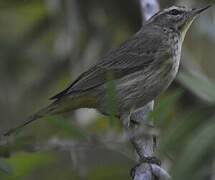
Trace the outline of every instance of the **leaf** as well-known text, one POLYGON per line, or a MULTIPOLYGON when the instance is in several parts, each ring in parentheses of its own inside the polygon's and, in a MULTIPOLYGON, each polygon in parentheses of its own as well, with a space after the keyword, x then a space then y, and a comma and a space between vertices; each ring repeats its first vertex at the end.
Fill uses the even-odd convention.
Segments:
POLYGON ((194 94, 202 99, 207 102, 211 103, 215 103, 215 84, 209 81, 208 79, 199 77, 198 76, 194 74, 184 73, 180 73, 178 76, 179 81, 181 81, 185 87, 186 87, 194 93, 194 94))
POLYGON ((109 73, 107 77, 108 78, 107 85, 107 100, 106 98, 108 110, 110 114, 109 116, 110 124, 111 127, 116 127, 117 125, 117 117, 116 119, 117 111, 117 98, 116 85, 114 83, 113 78, 113 74, 109 73))
MULTIPOLYGON (((184 143, 187 141, 188 137, 192 135, 195 131, 197 129, 201 127, 206 123, 208 119, 211 115, 211 111, 206 108, 198 108, 188 113, 182 114, 178 117, 175 117, 175 119, 163 133, 163 136, 159 148, 161 153, 167 153, 165 152, 172 153, 177 153, 180 148, 184 147, 184 143)), ((175 157, 178 158, 178 156, 175 157)))
POLYGON ((153 122, 158 123, 162 123, 168 119, 167 117, 172 111, 176 102, 181 96, 184 91, 182 90, 178 90, 174 92, 161 99, 155 107, 154 111, 152 112, 151 112, 149 120, 153 120, 153 122))
MULTIPOLYGON (((186 144, 182 153, 181 157, 177 163, 173 173, 174 177, 173 179, 177 180, 182 179, 202 179, 199 177, 204 177, 208 175, 209 174, 209 170, 208 169, 212 161, 214 154, 214 147, 215 131, 215 127, 214 118, 213 121, 212 121, 206 125, 198 129, 197 129, 196 133, 193 133, 193 136, 191 136, 186 144), (198 173, 198 178, 194 178, 193 175, 195 174, 198 173)), ((204 179, 206 178, 201 178, 204 179)))

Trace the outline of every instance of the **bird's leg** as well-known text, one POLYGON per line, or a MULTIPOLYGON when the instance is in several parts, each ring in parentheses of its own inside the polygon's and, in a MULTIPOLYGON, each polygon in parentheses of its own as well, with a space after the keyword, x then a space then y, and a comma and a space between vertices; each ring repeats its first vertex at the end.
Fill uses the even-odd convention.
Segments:
POLYGON ((149 116, 150 112, 153 110, 154 102, 153 100, 152 102, 151 102, 145 106, 141 107, 142 108, 137 109, 131 113, 130 118, 130 124, 131 124, 135 125, 140 126, 140 124, 144 124, 146 126, 153 127, 153 120, 152 122, 149 116))
POLYGON ((145 113, 151 110, 153 106, 153 104, 149 103, 151 104, 140 108, 136 110, 133 110, 129 111, 129 113, 124 114, 121 118, 123 121, 123 125, 126 129, 130 129, 137 128, 139 126, 144 124, 144 125, 149 127, 153 127, 152 120, 150 123, 149 118, 149 113, 145 113))
POLYGON ((145 124, 149 113, 152 109, 153 105, 153 102, 142 108, 142 112, 138 111, 138 114, 132 113, 128 113, 121 116, 126 134, 134 147, 139 157, 140 161, 143 160, 143 161, 147 159, 146 158, 153 157, 154 150, 155 146, 155 137, 151 135, 151 134, 147 132, 148 130, 147 126, 145 124), (143 115, 142 117, 139 115, 143 115))
MULTIPOLYGON (((141 172, 140 169, 141 169, 148 173, 149 179, 153 179, 154 180, 156 179, 155 175, 157 171, 153 169, 159 169, 161 164, 160 160, 154 156, 154 153, 156 145, 156 138, 150 131, 152 126, 152 121, 148 121, 149 115, 150 113, 153 109, 153 102, 148 103, 146 106, 131 113, 126 114, 122 119, 124 123, 124 127, 126 131, 126 133, 138 156, 138 164, 131 170, 131 174, 135 174, 136 178, 137 172, 141 172)), ((160 177, 160 175, 157 176, 160 177)))

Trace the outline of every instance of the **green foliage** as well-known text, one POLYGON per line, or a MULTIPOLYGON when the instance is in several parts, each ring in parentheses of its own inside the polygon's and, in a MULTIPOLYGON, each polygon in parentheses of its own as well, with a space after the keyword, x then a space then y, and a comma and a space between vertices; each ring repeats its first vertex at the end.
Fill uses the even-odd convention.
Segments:
POLYGON ((176 108, 177 103, 181 96, 184 91, 182 90, 177 90, 175 91, 174 91, 165 96, 159 101, 157 103, 154 110, 150 115, 149 120, 152 120, 158 126, 159 126, 167 122, 168 124, 169 117, 174 113, 174 109, 176 108))
POLYGON ((33 141, 34 143, 34 138, 33 138, 30 136, 24 135, 20 133, 19 135, 19 132, 16 136, 16 140, 11 143, 8 142, 8 143, 2 146, 0 146, 0 156, 5 157, 11 156, 10 155, 10 153, 22 151, 24 149, 31 149, 32 145, 33 141))
POLYGON ((117 116, 117 98, 116 89, 113 79, 114 74, 110 73, 108 74, 107 75, 108 82, 107 85, 107 100, 106 98, 107 103, 107 107, 109 111, 110 115, 109 114, 110 126, 112 126, 113 127, 117 125, 116 123, 117 121, 116 114, 117 116))
POLYGON ((185 73, 181 73, 179 76, 179 80, 181 80, 185 86, 186 87, 192 91, 196 96, 200 97, 204 100, 210 103, 215 103, 215 87, 214 83, 210 82, 209 80, 202 77, 201 76, 203 75, 197 75, 185 73))
POLYGON ((210 175, 210 165, 214 163, 212 159, 215 146, 214 144, 215 134, 215 126, 214 119, 213 117, 212 122, 207 123, 206 125, 199 128, 193 133, 191 137, 189 137, 181 154, 181 158, 178 159, 177 164, 175 164, 175 167, 173 172, 173 176, 175 180, 184 179, 196 180, 207 179, 210 175))
POLYGON ((86 132, 81 131, 79 127, 76 126, 75 123, 70 120, 64 118, 59 116, 51 116, 48 118, 47 119, 49 123, 53 128, 56 134, 57 131, 61 133, 65 136, 73 137, 74 138, 85 139, 87 136, 86 132))
POLYGON ((121 165, 113 165, 115 166, 111 165, 107 166, 108 165, 104 166, 105 165, 96 167, 92 170, 91 171, 88 178, 90 179, 88 180, 108 180, 113 178, 114 177, 116 179, 127 179, 127 178, 129 175, 128 171, 126 171, 126 167, 127 169, 131 168, 127 166, 128 167, 121 165))
POLYGON ((43 166, 45 167, 50 164, 54 162, 54 157, 52 154, 48 153, 36 153, 32 154, 26 153, 18 153, 8 159, 5 160, 11 167, 14 170, 8 175, 4 174, 0 174, 0 179, 9 180, 22 180, 35 170, 38 167, 43 166))

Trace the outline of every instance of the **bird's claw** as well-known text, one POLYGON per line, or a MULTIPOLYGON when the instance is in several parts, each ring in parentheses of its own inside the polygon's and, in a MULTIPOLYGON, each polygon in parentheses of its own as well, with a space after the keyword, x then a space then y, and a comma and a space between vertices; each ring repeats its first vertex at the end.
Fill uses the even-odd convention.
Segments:
POLYGON ((141 166, 141 165, 145 163, 150 164, 155 164, 159 166, 161 166, 161 160, 156 157, 152 156, 153 157, 146 157, 142 158, 138 164, 136 164, 133 168, 132 167, 130 171, 130 175, 133 179, 135 175, 135 173, 137 168, 141 166))

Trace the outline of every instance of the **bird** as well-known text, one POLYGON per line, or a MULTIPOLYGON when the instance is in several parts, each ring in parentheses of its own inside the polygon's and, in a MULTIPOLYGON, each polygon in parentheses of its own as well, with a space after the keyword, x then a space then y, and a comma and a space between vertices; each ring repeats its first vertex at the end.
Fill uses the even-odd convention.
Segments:
POLYGON ((111 50, 105 55, 94 65, 84 72, 64 90, 51 98, 52 102, 46 107, 40 110, 28 118, 20 125, 7 131, 4 135, 8 136, 27 125, 36 120, 51 115, 57 115, 72 111, 81 108, 95 108, 103 114, 106 115, 110 115, 110 109, 108 103, 110 99, 109 92, 111 86, 114 89, 116 105, 115 116, 120 118, 145 105, 153 100, 166 90, 176 77, 179 68, 182 46, 186 34, 194 19, 201 13, 212 6, 208 5, 202 8, 189 8, 181 6, 174 6, 161 10, 144 23, 138 32, 121 44, 111 50))

